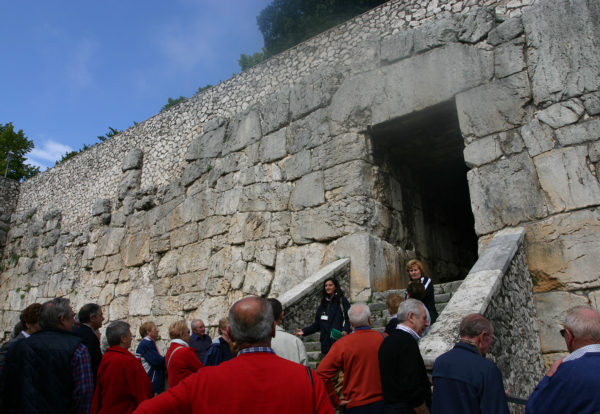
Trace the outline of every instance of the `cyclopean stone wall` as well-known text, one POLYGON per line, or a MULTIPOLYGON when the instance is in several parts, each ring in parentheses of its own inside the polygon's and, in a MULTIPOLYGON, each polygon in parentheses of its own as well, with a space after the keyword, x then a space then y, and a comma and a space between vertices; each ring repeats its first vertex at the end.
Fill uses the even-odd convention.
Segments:
POLYGON ((502 228, 519 225, 526 229, 528 267, 540 294, 536 295, 544 352, 556 351, 549 336, 556 319, 542 309, 563 307, 563 298, 594 303, 598 296, 598 210, 600 187, 598 181, 600 92, 600 56, 598 44, 599 4, 591 0, 448 2, 391 1, 224 82, 21 184, 21 190, 3 256, 0 295, 3 307, 0 326, 8 334, 20 310, 32 302, 63 295, 72 298, 75 309, 92 300, 105 307, 108 321, 126 318, 136 328, 143 320, 155 319, 164 338, 168 324, 181 317, 201 317, 212 326, 234 301, 245 294, 281 295, 330 262, 350 258, 350 297, 364 301, 375 290, 403 287, 406 259, 427 256, 416 247, 436 239, 438 251, 456 251, 442 206, 434 211, 431 222, 415 227, 413 210, 423 207, 427 188, 406 193, 406 178, 398 177, 392 161, 375 158, 373 148, 380 143, 372 130, 440 104, 455 111, 464 152, 475 231, 482 246, 502 228))
POLYGON ((18 198, 20 183, 17 181, 3 177, 0 177, 0 257, 2 257, 4 247, 6 240, 7 234, 10 228, 10 218, 16 206, 18 198))

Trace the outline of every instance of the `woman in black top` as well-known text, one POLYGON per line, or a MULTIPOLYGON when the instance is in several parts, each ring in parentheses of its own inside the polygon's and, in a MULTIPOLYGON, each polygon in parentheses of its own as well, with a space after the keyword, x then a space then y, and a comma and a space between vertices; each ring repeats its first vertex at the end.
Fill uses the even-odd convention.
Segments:
POLYGON ((423 264, 418 260, 413 259, 408 262, 406 266, 410 281, 417 281, 423 284, 425 288, 425 295, 423 302, 429 312, 431 319, 431 324, 433 324, 438 317, 438 313, 435 306, 434 290, 433 281, 428 277, 424 275, 423 264))
POLYGON ((314 321, 311 325, 302 329, 297 329, 296 334, 297 336, 309 335, 320 330, 321 355, 325 356, 335 340, 331 338, 331 333, 332 329, 336 329, 342 332, 342 336, 350 333, 350 324, 348 316, 348 311, 350 304, 344 296, 337 280, 333 278, 329 278, 324 282, 321 302, 317 310, 314 321))

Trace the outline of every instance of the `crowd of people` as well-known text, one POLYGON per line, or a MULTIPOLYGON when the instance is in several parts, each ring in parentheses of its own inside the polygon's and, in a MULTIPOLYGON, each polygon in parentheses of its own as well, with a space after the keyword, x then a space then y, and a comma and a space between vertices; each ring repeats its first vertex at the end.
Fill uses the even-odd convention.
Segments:
MULTIPOLYGON (((275 298, 246 297, 236 302, 219 322, 219 337, 212 341, 202 320, 179 320, 169 326, 170 345, 163 357, 157 345, 159 333, 155 322, 146 321, 138 328, 141 339, 134 355, 130 352, 133 340, 130 324, 123 321, 110 321, 103 336, 98 332, 104 320, 101 306, 91 303, 83 306, 76 316, 67 298, 57 298, 42 304, 31 304, 20 313, 19 332, 0 349, 0 412, 5 413, 255 413, 332 413, 336 410, 352 414, 457 413, 509 413, 501 372, 494 363, 485 358, 494 341, 494 326, 483 315, 473 314, 464 317, 459 326, 459 340, 452 349, 436 359, 431 375, 427 371, 417 343, 438 315, 427 306, 431 282, 423 273, 422 263, 410 261, 407 270, 411 279, 406 299, 390 294, 386 301, 391 317, 384 333, 372 329, 370 307, 362 302, 350 305, 336 279, 324 280, 321 299, 313 323, 290 334, 283 330, 284 311, 280 302, 275 298), (308 366, 308 358, 301 337, 319 331, 322 359, 315 372, 308 366)), ((592 308, 580 306, 569 310, 561 332, 570 355, 555 362, 527 401, 527 413, 600 413, 600 396, 595 392, 600 383, 600 314, 592 308)))

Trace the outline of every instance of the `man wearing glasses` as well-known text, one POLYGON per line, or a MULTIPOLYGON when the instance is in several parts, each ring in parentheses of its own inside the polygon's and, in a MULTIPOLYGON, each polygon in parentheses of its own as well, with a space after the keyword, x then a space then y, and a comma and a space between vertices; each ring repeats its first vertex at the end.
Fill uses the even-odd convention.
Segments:
POLYGON ((600 350, 600 314, 595 310, 586 306, 579 306, 568 310, 564 326, 559 332, 563 337, 570 355, 556 361, 531 395, 527 403, 526 414, 532 414, 542 413, 579 414, 596 413, 600 412, 600 350))

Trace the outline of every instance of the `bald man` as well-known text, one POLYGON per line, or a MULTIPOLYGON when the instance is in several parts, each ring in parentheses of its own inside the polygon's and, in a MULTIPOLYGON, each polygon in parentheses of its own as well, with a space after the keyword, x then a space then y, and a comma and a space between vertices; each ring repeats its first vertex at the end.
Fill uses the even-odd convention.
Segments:
POLYGON ((560 331, 570 355, 556 361, 529 398, 526 409, 526 414, 550 414, 554 413, 567 414, 588 414, 600 412, 600 348, 600 314, 595 310, 586 306, 578 306, 567 311, 564 327, 560 331))
POLYGON ((150 414, 167 412, 188 413, 204 413, 209 412, 278 414, 282 413, 299 414, 333 414, 334 410, 322 381, 313 371, 304 366, 277 356, 271 348, 271 340, 275 335, 276 327, 271 306, 267 300, 259 297, 247 297, 236 302, 229 311, 229 321, 228 334, 238 345, 239 351, 236 357, 217 366, 209 366, 190 376, 174 387, 154 398, 141 404, 134 413, 150 414))
POLYGON ((493 342, 494 332, 493 326, 486 318, 479 314, 471 314, 462 319, 459 329, 460 340, 453 349, 443 354, 436 359, 433 370, 433 382, 434 386, 432 408, 432 414, 476 414, 480 413, 493 414, 509 414, 501 373, 495 364, 485 358, 493 342))

